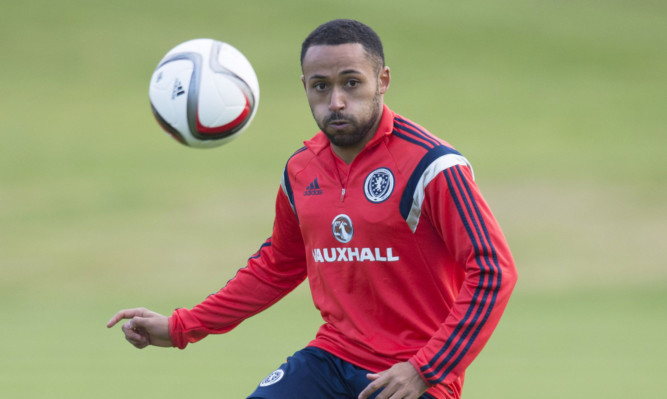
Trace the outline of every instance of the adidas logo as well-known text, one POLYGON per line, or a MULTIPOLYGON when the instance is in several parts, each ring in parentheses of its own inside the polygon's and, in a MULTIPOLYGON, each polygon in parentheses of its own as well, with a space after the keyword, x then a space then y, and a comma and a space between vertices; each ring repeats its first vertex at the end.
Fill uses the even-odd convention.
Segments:
POLYGON ((306 188, 305 193, 304 191, 304 196, 316 195, 320 195, 324 192, 320 189, 318 182, 318 178, 315 178, 314 181, 309 184, 306 188))
POLYGON ((172 100, 181 95, 185 93, 185 91, 180 80, 176 78, 172 91, 172 100))

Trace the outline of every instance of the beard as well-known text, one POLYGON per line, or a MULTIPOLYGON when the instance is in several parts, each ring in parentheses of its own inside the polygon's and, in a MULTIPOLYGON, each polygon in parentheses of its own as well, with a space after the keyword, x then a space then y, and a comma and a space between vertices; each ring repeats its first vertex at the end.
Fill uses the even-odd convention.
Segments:
POLYGON ((339 147, 349 147, 357 144, 364 140, 369 134, 374 134, 371 130, 379 119, 381 113, 379 92, 376 93, 365 113, 368 117, 361 120, 354 116, 341 112, 331 112, 320 121, 316 119, 318 126, 327 137, 331 143, 339 147), (337 129, 331 125, 336 121, 344 121, 349 125, 343 129, 337 129))

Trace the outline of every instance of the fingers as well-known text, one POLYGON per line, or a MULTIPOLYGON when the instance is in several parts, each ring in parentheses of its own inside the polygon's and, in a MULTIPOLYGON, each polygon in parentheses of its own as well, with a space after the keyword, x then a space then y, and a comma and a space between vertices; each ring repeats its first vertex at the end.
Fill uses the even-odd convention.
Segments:
POLYGON ((121 320, 126 319, 131 319, 135 317, 141 317, 146 315, 149 311, 144 308, 135 308, 129 309, 122 310, 117 313, 109 320, 107 324, 107 328, 111 328, 121 320))
POLYGON ((367 374, 367 378, 372 381, 360 394, 357 399, 366 399, 368 398, 379 389, 387 385, 381 381, 382 380, 378 381, 382 375, 382 373, 377 373, 373 374, 367 374))
POLYGON ((405 362, 396 364, 389 369, 379 373, 375 373, 367 374, 367 378, 371 381, 365 389, 359 395, 358 399, 366 399, 375 393, 381 390, 376 397, 376 399, 418 399, 428 388, 415 369, 410 363, 405 362))
POLYGON ((107 328, 111 328, 120 321, 126 319, 130 319, 129 321, 123 324, 121 328, 127 341, 134 346, 140 349, 144 348, 150 344, 150 336, 143 326, 143 319, 139 318, 151 312, 144 308, 135 308, 133 309, 129 309, 121 310, 112 317, 107 324, 107 328))
POLYGON ((122 310, 115 314, 107 323, 108 328, 112 327, 122 320, 130 319, 122 325, 122 330, 127 341, 137 348, 141 349, 149 345, 153 345, 163 347, 169 347, 174 346, 169 335, 169 318, 144 308, 135 308, 122 310))
POLYGON ((151 344, 150 336, 146 330, 136 322, 138 319, 133 319, 123 324, 121 328, 124 334, 127 341, 137 348, 142 349, 151 344))

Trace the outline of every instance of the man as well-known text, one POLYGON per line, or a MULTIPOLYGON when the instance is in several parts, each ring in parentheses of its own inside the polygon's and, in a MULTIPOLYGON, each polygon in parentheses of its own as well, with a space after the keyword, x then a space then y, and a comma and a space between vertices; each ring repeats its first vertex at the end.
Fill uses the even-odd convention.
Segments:
POLYGON ((314 303, 325 321, 314 340, 261 382, 250 398, 460 398, 465 370, 485 344, 497 324, 516 281, 516 272, 509 248, 498 225, 474 183, 472 169, 465 158, 445 142, 390 110, 383 102, 391 80, 379 37, 368 26, 352 20, 333 20, 315 29, 303 43, 301 56, 302 80, 311 110, 320 131, 288 160, 276 201, 276 216, 272 236, 225 287, 190 310, 176 309, 169 318, 141 308, 120 311, 108 323, 109 328, 122 319, 131 319, 122 326, 127 340, 138 348, 150 345, 183 347, 210 334, 227 332, 247 318, 269 307, 308 277, 314 303))

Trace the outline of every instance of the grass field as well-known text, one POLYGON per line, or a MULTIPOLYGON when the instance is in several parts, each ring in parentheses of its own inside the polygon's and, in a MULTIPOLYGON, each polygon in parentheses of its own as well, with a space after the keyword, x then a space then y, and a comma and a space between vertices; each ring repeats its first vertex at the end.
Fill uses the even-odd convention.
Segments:
POLYGON ((184 395, 241 398, 277 365, 311 339, 320 323, 305 286, 225 336, 211 337, 183 351, 159 349, 135 350, 122 339, 119 329, 107 330, 104 324, 117 309, 142 305, 166 314, 176 307, 191 307, 226 282, 271 232, 273 201, 286 158, 316 131, 301 87, 298 57, 301 40, 317 25, 335 17, 353 17, 370 24, 382 36, 393 79, 386 101, 390 106, 453 144, 471 160, 480 186, 505 231, 517 261, 520 282, 496 333, 467 374, 463 398, 661 398, 667 351, 663 337, 667 324, 667 146, 667 4, 655 0, 621 1, 474 0, 466 2, 419 0, 408 2, 364 1, 160 1, 8 1, 0 6, 0 316, 0 395, 4 398, 110 398, 125 395, 174 399, 184 395), (215 150, 188 150, 163 134, 151 116, 146 93, 150 74, 162 55, 177 43, 195 37, 211 37, 235 44, 254 64, 261 86, 260 110, 249 131, 232 144, 215 150))

